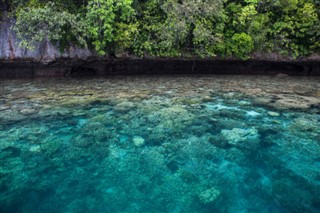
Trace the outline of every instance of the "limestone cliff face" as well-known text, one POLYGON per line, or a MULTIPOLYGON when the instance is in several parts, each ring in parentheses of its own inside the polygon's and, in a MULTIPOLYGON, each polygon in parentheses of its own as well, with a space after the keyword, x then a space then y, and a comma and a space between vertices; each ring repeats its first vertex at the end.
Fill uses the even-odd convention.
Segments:
POLYGON ((57 60, 62 59, 82 59, 84 60, 90 57, 94 57, 94 53, 88 49, 84 49, 73 46, 69 46, 64 52, 60 52, 58 47, 50 42, 44 42, 40 43, 35 46, 34 50, 30 50, 19 46, 19 40, 16 35, 12 28, 14 21, 7 18, 0 22, 0 60, 8 61, 19 60, 47 63, 57 60))
POLYGON ((66 76, 97 75, 119 75, 172 74, 226 74, 261 75, 276 75, 280 74, 287 75, 298 75, 302 76, 309 75, 320 76, 320 56, 316 55, 299 60, 295 60, 281 57, 275 54, 268 55, 264 54, 253 54, 251 59, 245 61, 233 58, 223 59, 216 58, 212 59, 186 58, 162 58, 156 57, 140 58, 130 55, 117 55, 114 57, 108 57, 102 58, 97 56, 94 51, 73 46, 70 46, 61 52, 58 45, 50 42, 43 42, 36 45, 33 51, 19 46, 20 42, 12 28, 14 21, 6 16, 7 7, 6 9, 0 0, 0 13, 2 10, 2 21, 0 21, 0 79, 7 78, 66 76))

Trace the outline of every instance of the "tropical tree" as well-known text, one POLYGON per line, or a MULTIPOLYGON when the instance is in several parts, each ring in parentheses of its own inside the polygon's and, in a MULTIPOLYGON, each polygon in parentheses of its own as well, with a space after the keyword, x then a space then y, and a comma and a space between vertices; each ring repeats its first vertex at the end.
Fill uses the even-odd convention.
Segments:
POLYGON ((78 15, 75 15, 56 6, 56 4, 52 2, 48 2, 42 7, 38 6, 34 7, 32 6, 20 8, 16 16, 16 22, 14 28, 18 36, 21 40, 20 46, 21 45, 28 48, 34 48, 34 45, 40 42, 46 41, 47 42, 51 41, 54 42, 61 42, 65 41, 74 42, 79 45, 86 46, 86 27, 84 23, 78 15))

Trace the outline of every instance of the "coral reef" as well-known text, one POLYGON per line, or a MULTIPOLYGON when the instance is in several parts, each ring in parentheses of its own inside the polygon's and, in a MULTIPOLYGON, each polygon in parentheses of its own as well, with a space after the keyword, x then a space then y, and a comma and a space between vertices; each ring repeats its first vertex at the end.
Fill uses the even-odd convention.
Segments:
POLYGON ((211 188, 206 190, 200 193, 199 196, 200 202, 204 204, 208 204, 212 203, 218 198, 221 193, 220 191, 213 187, 211 188))
POLYGON ((132 140, 134 145, 134 146, 139 147, 143 146, 145 143, 145 139, 140 136, 134 136, 132 140))
POLYGON ((239 147, 251 149, 255 149, 259 146, 260 140, 260 136, 258 133, 257 129, 253 128, 247 129, 234 128, 231 130, 221 130, 221 135, 227 140, 229 144, 234 146, 239 147))
POLYGON ((17 80, 0 82, 0 213, 71 212, 192 212, 199 213, 252 212, 256 213, 277 212, 318 212, 320 200, 320 157, 320 117, 318 104, 319 98, 318 91, 320 79, 315 78, 297 79, 290 77, 285 78, 225 76, 172 77, 163 76, 159 77, 123 77, 88 79, 17 80))

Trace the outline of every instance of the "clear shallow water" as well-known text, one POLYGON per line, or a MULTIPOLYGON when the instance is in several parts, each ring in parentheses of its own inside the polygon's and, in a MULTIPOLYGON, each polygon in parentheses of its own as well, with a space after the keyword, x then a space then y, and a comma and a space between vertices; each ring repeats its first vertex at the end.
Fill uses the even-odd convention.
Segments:
POLYGON ((192 76, 164 77, 127 77, 88 79, 17 80, 0 81, 0 212, 173 212, 201 212, 259 213, 320 212, 320 78, 285 78, 245 76, 192 76))

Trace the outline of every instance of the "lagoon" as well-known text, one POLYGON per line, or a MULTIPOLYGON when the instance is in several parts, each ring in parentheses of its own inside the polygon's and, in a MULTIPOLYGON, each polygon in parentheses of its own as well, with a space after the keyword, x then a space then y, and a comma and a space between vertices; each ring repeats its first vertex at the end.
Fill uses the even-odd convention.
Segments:
POLYGON ((90 212, 99 213, 130 212, 211 213, 292 213, 320 213, 320 77, 300 77, 187 75, 183 76, 133 76, 90 78, 63 78, 16 80, 0 80, 0 212, 7 213, 21 212, 26 213, 55 212, 81 213, 90 212))

